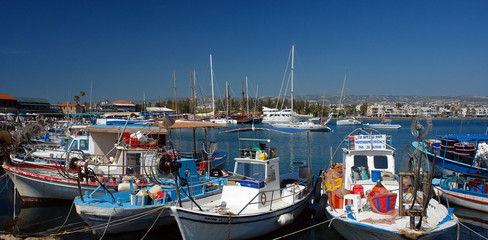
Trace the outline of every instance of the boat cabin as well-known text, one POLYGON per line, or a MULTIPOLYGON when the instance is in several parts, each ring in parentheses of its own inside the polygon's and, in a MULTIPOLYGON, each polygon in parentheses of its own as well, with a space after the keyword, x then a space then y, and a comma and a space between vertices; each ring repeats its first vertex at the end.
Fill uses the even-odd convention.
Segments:
POLYGON ((395 179, 395 166, 394 151, 392 147, 387 143, 391 141, 386 135, 354 135, 352 136, 348 136, 345 140, 346 146, 343 150, 343 184, 346 189, 353 189, 354 185, 362 185, 364 191, 371 190, 378 180, 379 180, 386 185, 396 184, 395 179))
POLYGON ((240 149, 238 158, 235 158, 234 172, 237 176, 229 179, 227 183, 223 188, 221 202, 225 202, 227 205, 226 207, 237 214, 242 210, 243 213, 248 212, 255 211, 260 208, 266 207, 270 207, 271 199, 277 199, 280 195, 280 184, 279 157, 275 156, 274 149, 265 146, 265 144, 260 144, 260 146, 255 145, 247 148, 240 149))

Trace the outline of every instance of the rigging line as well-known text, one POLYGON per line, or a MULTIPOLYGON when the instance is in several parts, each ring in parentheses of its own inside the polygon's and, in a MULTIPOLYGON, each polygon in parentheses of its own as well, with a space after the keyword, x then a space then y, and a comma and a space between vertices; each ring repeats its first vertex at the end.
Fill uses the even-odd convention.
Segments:
POLYGON ((288 75, 288 78, 286 86, 284 93, 282 102, 281 109, 283 109, 286 98, 286 94, 288 89, 288 87, 291 81, 290 82, 291 78, 291 75, 288 75))
POLYGON ((276 104, 276 108, 278 108, 280 99, 281 98, 281 94, 283 89, 284 82, 286 77, 289 64, 291 57, 292 52, 290 49, 290 51, 287 62, 285 69, 285 71, 283 75, 282 82, 278 98, 276 104))

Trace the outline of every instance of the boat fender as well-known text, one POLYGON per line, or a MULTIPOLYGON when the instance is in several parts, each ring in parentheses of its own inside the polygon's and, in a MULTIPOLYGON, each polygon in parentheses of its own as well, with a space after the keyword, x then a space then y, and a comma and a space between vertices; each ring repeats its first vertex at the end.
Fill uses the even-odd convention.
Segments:
POLYGON ((293 215, 289 213, 284 214, 280 215, 277 221, 281 227, 282 226, 283 226, 293 223, 294 219, 293 215))
POLYGON ((261 193, 260 200, 262 205, 265 205, 266 201, 266 194, 265 193, 261 193))
MULTIPOLYGON (((129 182, 124 182, 117 185, 115 190, 118 192, 122 192, 131 190, 131 187, 129 182)), ((134 190, 137 190, 138 189, 138 185, 134 183, 133 182, 132 186, 134 190)))
POLYGON ((326 194, 324 194, 320 197, 314 217, 315 221, 321 222, 321 221, 325 220, 325 214, 326 208, 328 204, 328 195, 326 194))
POLYGON ((319 175, 315 183, 314 194, 313 203, 318 203, 320 199, 321 195, 322 185, 323 181, 322 174, 322 170, 320 170, 319 175))

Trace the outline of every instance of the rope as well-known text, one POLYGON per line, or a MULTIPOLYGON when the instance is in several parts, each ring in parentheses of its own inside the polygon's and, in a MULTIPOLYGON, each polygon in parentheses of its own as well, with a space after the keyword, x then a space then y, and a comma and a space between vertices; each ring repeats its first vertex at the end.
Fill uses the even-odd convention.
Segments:
POLYGON ((155 224, 158 220, 161 215, 165 209, 165 207, 163 207, 156 218, 155 219, 155 220, 151 226, 143 236, 141 239, 141 240, 145 238, 146 236, 151 230, 154 226, 155 224))
POLYGON ((67 216, 66 217, 65 221, 64 222, 59 228, 57 232, 59 232, 64 226, 66 224, 71 213, 74 205, 74 200, 71 206, 70 210, 67 216))
POLYGON ((302 232, 316 227, 326 223, 330 222, 329 226, 328 226, 329 228, 332 221, 343 216, 345 216, 345 213, 328 220, 324 221, 313 225, 299 230, 279 237, 272 239, 275 240, 282 239, 296 234, 302 232))
POLYGON ((100 240, 102 240, 106 232, 106 230, 107 230, 111 220, 113 212, 114 212, 116 205, 115 205, 112 210, 111 215, 110 213, 109 218, 107 222, 106 226, 102 235, 100 238, 100 240))
MULTIPOLYGON (((113 223, 111 226, 113 227, 118 225, 125 224, 125 223, 151 214, 159 210, 159 208, 155 208, 155 209, 150 210, 134 215, 125 217, 117 220, 117 223, 113 223)), ((90 226, 87 230, 85 227, 68 232, 66 232, 55 234, 51 234, 51 236, 57 236, 71 234, 81 232, 85 232, 98 229, 105 228, 106 224, 98 224, 100 225, 90 226)))
POLYGON ((227 240, 231 239, 230 238, 230 234, 231 222, 231 217, 232 213, 229 211, 228 210, 229 220, 228 229, 227 240))
POLYGON ((457 239, 459 239, 459 225, 463 226, 464 227, 470 231, 474 233, 483 239, 488 240, 488 237, 486 237, 482 235, 474 230, 470 228, 461 222, 458 222, 458 234, 457 239))
MULTIPOLYGON (((7 179, 3 188, 2 189, 1 191, 0 189, 0 194, 6 189, 10 180, 10 178, 7 178, 7 179)), ((9 175, 5 174, 1 176, 0 179, 4 178, 9 175)))

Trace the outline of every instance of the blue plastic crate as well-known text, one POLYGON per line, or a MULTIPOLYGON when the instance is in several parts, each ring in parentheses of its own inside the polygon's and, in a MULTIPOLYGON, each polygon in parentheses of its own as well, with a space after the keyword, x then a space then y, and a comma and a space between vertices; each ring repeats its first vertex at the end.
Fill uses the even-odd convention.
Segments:
POLYGON ((245 179, 240 181, 240 185, 243 186, 254 188, 258 188, 257 189, 264 187, 264 181, 250 180, 245 180, 245 179))

